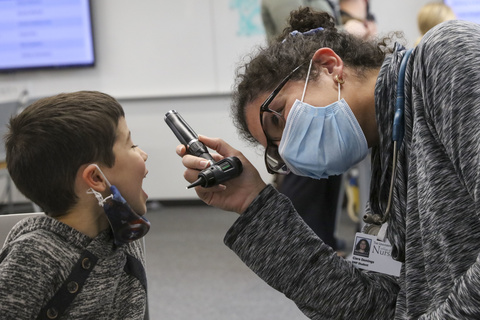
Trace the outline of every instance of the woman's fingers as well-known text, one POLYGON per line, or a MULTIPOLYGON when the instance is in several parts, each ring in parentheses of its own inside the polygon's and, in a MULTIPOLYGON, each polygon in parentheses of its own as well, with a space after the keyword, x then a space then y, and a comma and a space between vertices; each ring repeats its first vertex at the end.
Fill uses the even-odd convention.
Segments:
POLYGON ((209 148, 214 150, 219 154, 225 157, 237 155, 239 152, 223 140, 219 138, 212 138, 200 135, 199 137, 199 141, 203 142, 209 148))
MULTIPOLYGON (((226 157, 234 156, 239 158, 243 165, 243 171, 241 175, 218 185, 209 188, 205 188, 198 186, 195 189, 199 198, 208 204, 222 209, 239 213, 243 212, 259 193, 266 185, 261 178, 258 172, 243 154, 221 139, 217 138, 211 138, 204 136, 199 136, 199 140, 204 143, 207 147, 219 153, 212 153, 213 160, 218 161, 226 157)), ((200 158, 186 153, 186 147, 180 144, 176 149, 176 153, 182 157, 182 163, 185 167, 184 178, 191 183, 198 179, 199 172, 207 168, 211 165, 206 159, 200 158)))
POLYGON ((186 147, 182 144, 181 144, 176 147, 176 151, 177 155, 180 155, 178 156, 183 157, 185 155, 186 151, 186 147))

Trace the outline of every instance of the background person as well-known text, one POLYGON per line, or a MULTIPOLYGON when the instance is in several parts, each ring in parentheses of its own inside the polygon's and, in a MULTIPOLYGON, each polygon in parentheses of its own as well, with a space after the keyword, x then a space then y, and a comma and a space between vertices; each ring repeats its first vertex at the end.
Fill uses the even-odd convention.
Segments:
POLYGON ((418 45, 418 44, 425 33, 435 26, 443 22, 450 20, 456 19, 455 13, 453 11, 449 6, 443 3, 437 2, 432 2, 424 5, 419 11, 417 15, 417 23, 419 31, 421 35, 416 41, 414 45, 418 45))
POLYGON ((369 0, 339 0, 341 20, 345 30, 350 33, 364 39, 369 39, 377 35, 377 29, 374 15, 370 12, 369 7, 369 0))
POLYGON ((291 11, 298 9, 300 7, 309 7, 315 10, 326 12, 335 18, 337 25, 341 26, 340 13, 338 0, 261 0, 261 15, 267 38, 269 43, 275 40, 275 38, 279 36, 288 25, 288 20, 291 11))
MULTIPOLYGON (((273 44, 257 53, 238 76, 232 109, 240 132, 249 141, 262 144, 271 158, 289 163, 291 169, 318 176, 330 174, 348 166, 342 159, 355 161, 366 153, 364 143, 373 149, 371 195, 368 209, 370 217, 377 216, 379 222, 388 222, 386 234, 393 247, 392 257, 403 263, 400 278, 353 268, 351 263, 337 256, 334 251, 309 230, 286 197, 264 183, 255 169, 242 154, 220 139, 200 137, 205 144, 218 152, 217 159, 223 156, 239 156, 244 164, 244 174, 222 185, 209 189, 196 188, 197 195, 208 204, 239 213, 239 217, 225 237, 225 243, 262 279, 294 301, 307 316, 313 319, 335 318, 340 319, 476 319, 480 317, 478 294, 480 238, 479 199, 476 195, 480 185, 477 154, 480 147, 480 111, 477 107, 480 102, 480 82, 471 80, 479 77, 480 53, 477 49, 480 38, 480 25, 463 21, 449 21, 429 31, 407 60, 403 87, 405 94, 403 137, 396 159, 396 171, 392 173, 393 144, 392 134, 399 69, 403 59, 408 56, 405 48, 397 43, 389 50, 381 43, 367 42, 336 30, 331 17, 305 9, 295 13, 291 28, 284 34, 297 30, 283 43, 273 44), (329 108, 335 118, 345 124, 342 130, 324 130, 329 139, 322 140, 315 130, 319 127, 304 125, 310 119, 316 122, 329 108), (322 156, 329 156, 344 133, 355 142, 349 148, 340 150, 340 161, 324 162, 322 156), (320 142, 318 158, 308 156, 318 148, 302 148, 302 142, 310 142, 309 138, 320 142), (396 176, 390 213, 386 217, 392 174, 396 176), (319 25, 325 28, 319 32, 310 32, 319 25), (276 87, 276 97, 267 100, 276 87), (262 121, 258 115, 263 104, 262 121)), ((185 148, 181 145, 176 148, 186 169, 184 176, 189 182, 195 181, 199 171, 207 166, 206 160, 185 154, 185 148)))

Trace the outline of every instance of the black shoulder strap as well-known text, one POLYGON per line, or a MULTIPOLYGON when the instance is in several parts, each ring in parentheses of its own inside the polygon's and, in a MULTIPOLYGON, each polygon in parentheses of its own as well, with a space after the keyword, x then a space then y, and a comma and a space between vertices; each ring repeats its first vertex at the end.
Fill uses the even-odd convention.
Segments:
POLYGON ((126 273, 131 275, 138 279, 146 291, 147 291, 147 279, 145 270, 142 263, 136 258, 130 254, 126 254, 127 260, 124 269, 126 273))
POLYGON ((85 250, 80 257, 74 266, 70 274, 56 293, 42 309, 37 318, 39 320, 58 319, 65 311, 79 292, 84 284, 90 273, 98 261, 97 257, 87 250, 85 250))
MULTIPOLYGON (((42 309, 39 314, 36 320, 42 320, 57 319, 62 316, 68 307, 80 291, 86 280, 99 259, 97 257, 87 250, 85 250, 81 255, 77 262, 72 269, 70 274, 56 293, 42 309)), ((147 279, 145 270, 141 262, 136 258, 130 254, 126 254, 126 263, 124 267, 124 271, 138 279, 147 292, 147 279)))

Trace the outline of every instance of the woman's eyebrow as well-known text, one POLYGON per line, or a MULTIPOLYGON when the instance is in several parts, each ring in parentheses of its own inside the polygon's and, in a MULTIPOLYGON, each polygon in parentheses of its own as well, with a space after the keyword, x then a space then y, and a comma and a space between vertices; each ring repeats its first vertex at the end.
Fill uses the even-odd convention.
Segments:
POLYGON ((284 103, 284 94, 280 93, 279 93, 271 103, 269 106, 270 109, 278 112, 279 109, 283 109, 284 103))

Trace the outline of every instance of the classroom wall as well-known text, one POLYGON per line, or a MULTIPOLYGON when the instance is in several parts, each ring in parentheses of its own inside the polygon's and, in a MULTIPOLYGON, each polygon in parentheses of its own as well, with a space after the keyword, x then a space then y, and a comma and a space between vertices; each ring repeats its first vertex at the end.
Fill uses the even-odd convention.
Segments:
MULTIPOLYGON (((92 0, 97 64, 94 68, 82 69, 48 70, 0 74, 0 101, 4 93, 12 94, 27 89, 31 99, 64 92, 88 89, 103 91, 116 97, 124 106, 134 142, 140 145, 149 155, 147 165, 149 173, 143 186, 151 199, 164 200, 195 199, 194 191, 185 189, 186 183, 183 178, 183 168, 174 150, 178 142, 164 121, 163 116, 169 109, 176 109, 198 133, 222 138, 246 154, 268 182, 271 178, 264 168, 262 150, 249 147, 246 143, 239 139, 229 116, 230 95, 235 69, 241 58, 255 46, 263 44, 264 35, 261 24, 258 0, 180 0, 172 1, 144 0, 137 2, 126 0, 92 0)), ((383 34, 397 30, 404 31, 408 46, 412 45, 418 35, 416 24, 416 12, 427 0, 371 0, 371 8, 377 19, 379 32, 383 34)), ((15 200, 20 202, 23 198, 16 193, 15 200)))

